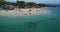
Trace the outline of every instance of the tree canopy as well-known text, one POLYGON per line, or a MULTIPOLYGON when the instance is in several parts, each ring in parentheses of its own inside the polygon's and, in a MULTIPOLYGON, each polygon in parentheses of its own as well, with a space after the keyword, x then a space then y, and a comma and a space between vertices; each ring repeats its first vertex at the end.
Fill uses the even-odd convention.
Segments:
POLYGON ((5 4, 9 5, 18 6, 22 7, 25 6, 33 7, 37 5, 41 7, 44 7, 48 5, 45 4, 40 4, 42 3, 37 4, 33 2, 30 2, 18 1, 16 3, 12 2, 7 2, 3 0, 0 0, 0 6, 5 4))
POLYGON ((6 0, 0 0, 0 2, 4 2, 6 0))
POLYGON ((20 6, 24 6, 25 4, 25 2, 23 1, 17 1, 17 5, 20 6))
POLYGON ((29 2, 25 5, 32 7, 36 5, 36 3, 30 2, 29 2))

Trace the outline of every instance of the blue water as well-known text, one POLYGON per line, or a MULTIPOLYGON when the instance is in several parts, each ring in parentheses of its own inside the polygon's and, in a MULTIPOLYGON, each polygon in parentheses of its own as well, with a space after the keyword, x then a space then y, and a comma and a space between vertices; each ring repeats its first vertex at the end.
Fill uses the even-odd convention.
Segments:
POLYGON ((46 14, 42 15, 28 16, 1 16, 0 14, 0 32, 60 32, 60 7, 46 7, 48 8, 44 8, 48 11, 52 11, 53 13, 46 14))
POLYGON ((2 8, 0 8, 0 11, 4 9, 2 8))

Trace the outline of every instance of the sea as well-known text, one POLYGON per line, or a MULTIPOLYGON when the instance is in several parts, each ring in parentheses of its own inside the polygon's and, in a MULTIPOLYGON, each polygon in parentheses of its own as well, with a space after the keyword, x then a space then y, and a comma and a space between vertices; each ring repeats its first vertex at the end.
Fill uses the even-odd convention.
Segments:
MULTIPOLYGON (((4 16, 0 15, 0 32, 60 32, 60 7, 45 7, 44 9, 48 11, 48 14, 44 14, 31 16, 4 16)), ((2 10, 1 8, 0 11, 2 10)))

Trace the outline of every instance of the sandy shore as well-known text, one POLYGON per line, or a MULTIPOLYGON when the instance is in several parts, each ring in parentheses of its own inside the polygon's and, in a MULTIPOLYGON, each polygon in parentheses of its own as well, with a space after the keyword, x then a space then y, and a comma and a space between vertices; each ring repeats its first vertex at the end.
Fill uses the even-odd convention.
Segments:
POLYGON ((4 11, 0 11, 0 15, 21 15, 19 16, 26 15, 31 15, 42 14, 46 14, 48 12, 42 8, 29 8, 31 9, 27 8, 29 9, 17 9, 17 12, 16 9, 7 11, 3 10, 4 11))

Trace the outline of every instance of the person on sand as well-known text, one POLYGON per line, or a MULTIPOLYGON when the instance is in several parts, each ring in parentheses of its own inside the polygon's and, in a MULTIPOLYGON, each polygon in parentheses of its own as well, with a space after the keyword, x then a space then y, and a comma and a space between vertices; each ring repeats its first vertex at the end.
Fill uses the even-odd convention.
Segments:
POLYGON ((24 11, 19 9, 18 11, 22 12, 24 11))
POLYGON ((31 14, 30 12, 29 14, 31 14))
POLYGON ((29 11, 31 11, 30 9, 29 11))
POLYGON ((29 9, 29 14, 32 14, 30 12, 32 11, 30 10, 29 9))

